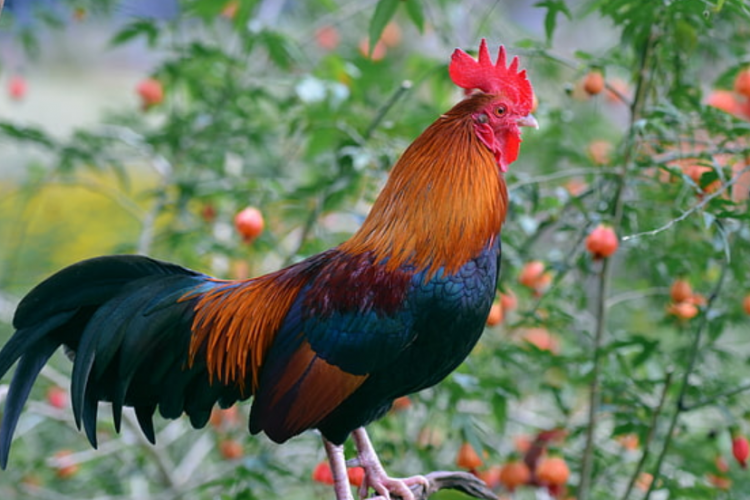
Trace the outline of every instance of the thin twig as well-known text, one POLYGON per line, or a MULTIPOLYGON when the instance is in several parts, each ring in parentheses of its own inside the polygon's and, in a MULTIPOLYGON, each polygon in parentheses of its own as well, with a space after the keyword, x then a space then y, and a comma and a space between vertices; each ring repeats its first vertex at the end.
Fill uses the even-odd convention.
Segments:
POLYGON ((152 445, 144 436, 140 430, 140 426, 137 421, 133 412, 129 411, 125 411, 122 415, 122 423, 129 428, 137 438, 141 449, 151 456, 154 460, 165 485, 174 490, 178 489, 179 483, 173 472, 175 468, 174 464, 171 460, 163 451, 161 447, 152 445))
POLYGON ((583 168, 581 169, 572 169, 545 175, 536 176, 528 179, 518 181, 508 186, 508 191, 512 191, 520 187, 533 184, 538 184, 572 176, 591 174, 592 173, 599 175, 604 175, 605 173, 601 168, 583 168))
POLYGON ((686 211, 676 218, 671 220, 659 228, 622 237, 622 241, 626 241, 646 236, 653 236, 669 229, 676 224, 686 219, 691 215, 704 207, 715 198, 722 195, 730 187, 738 181, 741 175, 750 170, 750 166, 748 166, 739 171, 727 182, 720 187, 714 192, 706 196, 698 203, 686 211))
POLYGON ((649 431, 643 446, 641 457, 632 475, 626 490, 621 500, 627 500, 641 473, 649 456, 650 448, 655 434, 657 423, 663 409, 672 380, 673 373, 671 370, 666 373, 663 389, 658 403, 653 412, 650 424, 649 431))
POLYGON ((749 390, 750 390, 750 384, 746 384, 730 390, 719 393, 709 397, 703 399, 691 405, 685 405, 683 401, 682 411, 687 412, 706 406, 715 402, 719 399, 733 396, 749 390))
POLYGON ((363 136, 364 141, 368 141, 374 132, 380 124, 390 109, 414 86, 410 80, 404 80, 383 106, 379 109, 377 114, 371 122, 363 136))
POLYGON ((643 500, 648 500, 657 483, 664 460, 670 448, 672 439, 680 416, 686 409, 684 401, 689 385, 689 380, 695 367, 702 340, 703 333, 709 321, 709 313, 722 287, 729 268, 729 260, 724 260, 720 275, 712 292, 709 297, 704 311, 701 320, 697 326, 694 338, 690 350, 689 360, 681 381, 676 407, 671 419, 661 452, 658 457, 653 473, 653 479, 643 500))
MULTIPOLYGON (((603 362, 602 349, 604 334, 606 327, 608 309, 606 303, 612 272, 611 259, 604 259, 599 281, 596 309, 596 322, 594 338, 592 379, 589 390, 589 409, 581 471, 581 479, 578 492, 578 500, 588 500, 593 480, 594 445, 595 433, 598 421, 598 413, 601 400, 601 374, 603 362)), ((618 173, 613 200, 613 226, 616 232, 621 226, 624 208, 624 194, 627 174, 630 168, 635 148, 636 123, 640 118, 645 102, 649 82, 647 68, 651 58, 651 54, 658 37, 656 28, 652 26, 652 31, 643 49, 634 99, 632 103, 628 136, 626 141, 623 160, 618 173)))

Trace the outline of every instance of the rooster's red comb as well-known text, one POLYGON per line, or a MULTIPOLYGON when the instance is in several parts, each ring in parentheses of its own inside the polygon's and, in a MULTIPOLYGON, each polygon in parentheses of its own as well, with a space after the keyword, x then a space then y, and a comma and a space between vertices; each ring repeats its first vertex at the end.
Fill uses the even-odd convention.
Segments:
POLYGON ((482 39, 479 47, 478 60, 476 60, 461 49, 455 49, 449 67, 449 73, 452 80, 456 85, 466 90, 477 89, 490 94, 502 94, 515 101, 522 107, 531 109, 533 98, 533 89, 526 76, 526 70, 518 71, 519 61, 517 57, 512 59, 510 66, 506 66, 506 54, 505 49, 501 44, 498 54, 497 62, 493 64, 487 45, 486 39, 482 39))

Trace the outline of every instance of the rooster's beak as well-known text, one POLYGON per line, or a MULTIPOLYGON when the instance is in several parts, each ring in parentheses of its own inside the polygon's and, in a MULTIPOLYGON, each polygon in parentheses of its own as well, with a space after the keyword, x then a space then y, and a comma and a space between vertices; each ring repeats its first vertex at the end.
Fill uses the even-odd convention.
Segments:
POLYGON ((532 127, 538 130, 539 125, 533 114, 529 114, 523 117, 522 117, 517 120, 517 126, 523 126, 532 127))

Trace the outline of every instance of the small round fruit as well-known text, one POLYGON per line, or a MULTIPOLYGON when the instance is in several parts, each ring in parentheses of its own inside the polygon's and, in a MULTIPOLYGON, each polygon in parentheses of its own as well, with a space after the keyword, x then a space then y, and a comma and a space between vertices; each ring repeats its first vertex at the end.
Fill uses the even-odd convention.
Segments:
POLYGON ((549 333, 547 329, 543 328, 528 328, 523 335, 522 340, 535 346, 540 350, 548 351, 554 354, 559 353, 559 343, 557 339, 549 333))
POLYGON ((530 483, 531 475, 528 465, 521 461, 515 460, 506 463, 501 470, 499 480, 509 491, 513 491, 518 487, 530 483))
POLYGON ((509 290, 508 293, 500 293, 500 302, 503 311, 511 311, 516 309, 518 305, 518 301, 516 296, 513 292, 509 290))
POLYGON ((402 33, 400 28, 398 24, 394 22, 389 22, 384 28, 380 39, 387 47, 391 48, 399 45, 401 41, 402 37, 402 33))
POLYGON ((570 471, 566 462, 562 457, 551 456, 541 459, 538 463, 536 467, 535 475, 538 481, 548 486, 563 485, 567 482, 570 474, 570 471))
POLYGON ((491 306, 486 322, 487 326, 494 326, 502 322, 504 317, 503 309, 500 303, 496 302, 491 306))
POLYGON ((13 100, 18 101, 22 100, 26 95, 28 90, 28 86, 26 81, 23 77, 19 76, 14 76, 9 79, 7 88, 9 97, 13 100))
POLYGON ((648 491, 648 490, 653 482, 653 475, 647 472, 641 472, 638 477, 636 481, 635 486, 644 492, 648 491))
POLYGON ((254 207, 248 207, 240 211, 235 217, 234 222, 237 230, 245 242, 249 243, 259 236, 263 231, 265 223, 261 211, 254 207))
POLYGON ((640 441, 638 435, 633 433, 621 435, 616 438, 620 445, 627 450, 633 451, 638 449, 640 445, 640 441))
POLYGON ((670 290, 670 295, 673 301, 676 303, 688 301, 693 297, 693 291, 691 285, 687 281, 682 279, 677 279, 679 280, 675 280, 670 290))
POLYGON ((742 468, 747 468, 747 462, 750 457, 750 444, 747 439, 747 438, 741 435, 735 435, 732 439, 732 452, 734 457, 742 468))
POLYGON ((502 467, 498 465, 492 465, 486 469, 476 472, 476 476, 481 480, 491 489, 494 489, 501 485, 500 479, 500 475, 502 471, 502 467))
POLYGON ((65 390, 57 386, 52 386, 54 387, 49 388, 46 395, 48 403, 53 407, 59 409, 63 409, 67 407, 68 398, 65 390))
POLYGON ((521 285, 534 289, 537 286, 545 271, 545 266, 543 262, 539 261, 530 261, 524 265, 519 275, 518 280, 521 285))
POLYGON ((479 468, 484 463, 472 446, 468 442, 464 442, 460 447, 456 457, 456 465, 461 468, 472 470, 479 468))
POLYGON ((728 490, 732 487, 732 482, 730 478, 721 475, 713 474, 707 474, 706 477, 709 483, 718 489, 724 490, 728 490))
POLYGON ((327 461, 321 461, 315 468, 312 474, 312 479, 317 482, 330 485, 333 485, 334 483, 333 477, 330 465, 327 461))
POLYGON ((387 49, 385 44, 380 40, 377 42, 372 50, 372 54, 370 54, 370 44, 369 39, 365 38, 360 41, 358 48, 360 53, 364 57, 372 60, 373 61, 379 61, 383 59, 387 53, 387 49))
POLYGON ((590 142, 587 149, 588 154, 595 165, 607 165, 611 163, 611 159, 613 146, 609 141, 603 140, 595 140, 590 142))
POLYGON ((743 302, 743 310, 744 310, 746 314, 750 315, 750 294, 744 297, 743 302))
POLYGON ((681 302, 679 303, 674 303, 669 305, 667 309, 668 314, 672 315, 682 320, 688 320, 694 318, 699 313, 699 309, 695 304, 688 302, 681 302))
POLYGON ((219 443, 219 450, 222 457, 228 460, 236 460, 242 457, 244 452, 242 444, 232 439, 225 439, 219 443))
POLYGON ((326 25, 317 29, 315 33, 315 40, 319 47, 328 51, 332 51, 338 47, 340 40, 339 32, 334 26, 326 25))
POLYGON ((231 20, 235 17, 240 6, 240 2, 237 0, 232 0, 227 2, 223 8, 220 15, 225 18, 231 20))
POLYGON ((347 469, 347 474, 350 484, 355 487, 359 487, 363 484, 365 475, 365 470, 361 467, 352 467, 347 469))
POLYGON ((734 90, 738 93, 746 97, 750 97, 750 68, 746 68, 739 72, 734 82, 734 90))
POLYGON ((592 231, 586 239, 586 247, 588 251, 592 253, 594 259, 600 259, 609 257, 615 253, 619 246, 619 239, 611 227, 604 225, 599 225, 592 231))
POLYGON ((596 95, 600 93, 604 90, 605 86, 605 81, 603 76, 601 72, 597 70, 593 70, 586 75, 583 82, 583 87, 586 92, 591 95, 596 95))
POLYGON ((401 396, 403 397, 396 398, 393 402, 392 406, 392 410, 397 412, 406 410, 412 406, 411 400, 409 396, 401 396))
POLYGON ((64 449, 66 450, 61 450, 54 454, 55 473, 58 478, 63 479, 67 479, 77 474, 79 470, 79 466, 77 462, 76 463, 72 457, 73 453, 71 450, 64 449))
POLYGON ((164 90, 160 81, 153 78, 149 78, 142 81, 137 85, 136 90, 141 99, 142 110, 146 110, 161 103, 164 98, 164 90))

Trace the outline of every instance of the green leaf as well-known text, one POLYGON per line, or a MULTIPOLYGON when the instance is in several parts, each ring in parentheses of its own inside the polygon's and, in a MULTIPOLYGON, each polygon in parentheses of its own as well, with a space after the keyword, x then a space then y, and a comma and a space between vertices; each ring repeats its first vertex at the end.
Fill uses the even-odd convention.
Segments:
POLYGON ((550 44, 556 27, 558 13, 562 13, 570 20, 572 16, 564 0, 547 0, 534 4, 534 7, 547 8, 547 12, 544 20, 546 39, 548 44, 550 44))
POLYGON ((408 15, 411 20, 420 33, 423 33, 425 20, 423 7, 422 0, 405 0, 404 4, 408 15))
POLYGON ((131 41, 140 36, 144 36, 146 39, 149 46, 154 47, 159 36, 159 30, 155 24, 148 20, 138 20, 128 25, 117 33, 110 41, 110 46, 119 46, 131 41))
POLYGON ((369 26, 369 56, 371 56, 377 42, 380 38, 388 22, 392 19, 401 0, 379 0, 369 26))

